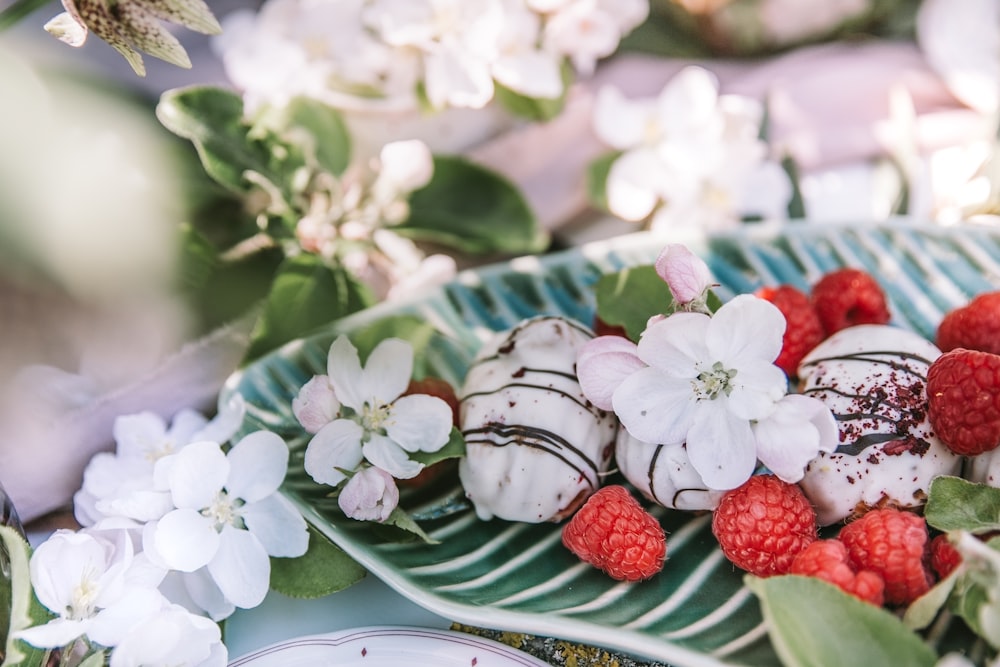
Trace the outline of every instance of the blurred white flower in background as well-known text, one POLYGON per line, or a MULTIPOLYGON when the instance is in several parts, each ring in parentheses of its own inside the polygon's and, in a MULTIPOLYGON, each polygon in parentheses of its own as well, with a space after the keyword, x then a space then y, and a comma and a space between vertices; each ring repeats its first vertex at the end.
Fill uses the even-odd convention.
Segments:
POLYGON ((777 44, 791 44, 825 34, 846 21, 862 16, 872 9, 873 0, 760 0, 758 7, 762 31, 768 41, 777 44))
POLYGON ((594 113, 594 129, 599 138, 622 153, 612 164, 606 182, 607 205, 612 213, 628 221, 649 220, 649 228, 694 227, 711 230, 734 226, 744 217, 783 219, 792 193, 790 180, 780 165, 769 157, 767 144, 759 138, 764 109, 755 99, 733 95, 719 95, 716 78, 704 68, 687 67, 670 80, 657 99, 628 100, 616 90, 605 88, 599 91, 594 113))
POLYGON ((917 39, 927 61, 940 75, 954 95, 965 104, 983 113, 992 114, 1000 110, 1000 0, 965 0, 958 12, 955 3, 944 0, 923 0, 917 15, 917 39))

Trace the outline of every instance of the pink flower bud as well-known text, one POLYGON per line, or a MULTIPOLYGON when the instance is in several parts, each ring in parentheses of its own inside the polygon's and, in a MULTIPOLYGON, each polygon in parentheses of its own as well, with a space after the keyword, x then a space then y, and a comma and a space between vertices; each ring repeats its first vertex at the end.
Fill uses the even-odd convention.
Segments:
POLYGON ((360 470, 349 479, 339 495, 338 504, 348 517, 358 520, 367 520, 383 522, 388 518, 399 502, 399 492, 393 477, 387 472, 377 467, 367 467, 360 470))
POLYGON ((661 252, 656 261, 655 266, 657 273, 668 285, 674 299, 680 306, 702 298, 705 292, 714 284, 714 280, 706 263, 682 244, 669 244, 661 252))

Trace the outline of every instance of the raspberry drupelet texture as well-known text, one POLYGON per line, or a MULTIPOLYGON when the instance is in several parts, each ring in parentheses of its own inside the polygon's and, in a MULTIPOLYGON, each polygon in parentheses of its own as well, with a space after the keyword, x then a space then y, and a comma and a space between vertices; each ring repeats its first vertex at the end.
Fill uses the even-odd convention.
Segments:
POLYGON ((582 560, 602 570, 616 580, 637 581, 650 578, 662 569, 666 555, 666 541, 665 534, 657 519, 647 512, 624 486, 610 485, 601 488, 591 496, 564 527, 562 533, 562 543, 582 560))
POLYGON ((887 324, 891 318, 885 295, 881 287, 869 273, 853 268, 844 268, 827 273, 812 287, 810 295, 813 305, 828 336, 847 327, 862 324, 887 324))
POLYGON ((817 525, 815 511, 797 485, 787 483, 772 475, 758 475, 751 478, 741 486, 725 493, 713 515, 712 530, 725 555, 734 565, 755 575, 763 577, 787 573, 795 556, 817 539, 817 525))
POLYGON ((789 377, 795 377, 802 358, 825 338, 824 328, 808 296, 791 285, 782 285, 777 287, 763 287, 756 291, 756 295, 774 304, 785 315, 786 324, 781 351, 774 363, 784 370, 789 377))
POLYGON ((847 548, 851 565, 857 570, 870 570, 881 575, 885 583, 885 602, 891 605, 906 606, 928 591, 932 583, 932 577, 929 570, 930 552, 927 526, 923 518, 910 512, 887 508, 870 511, 858 519, 845 525, 841 530, 838 538, 847 548))
POLYGON ((960 455, 973 456, 995 449, 1000 443, 1000 355, 959 348, 943 354, 929 367, 927 385, 929 421, 939 439, 953 452, 960 455))
POLYGON ((963 348, 1000 354, 1000 292, 992 292, 977 295, 965 306, 955 309, 944 316, 937 330, 936 339, 938 347, 944 352, 959 348, 963 348))
POLYGON ((881 606, 884 602, 885 583, 880 574, 868 570, 856 571, 850 564, 847 548, 837 539, 823 539, 811 543, 793 559, 789 573, 794 574, 817 577, 837 586, 849 594, 877 606, 881 606))

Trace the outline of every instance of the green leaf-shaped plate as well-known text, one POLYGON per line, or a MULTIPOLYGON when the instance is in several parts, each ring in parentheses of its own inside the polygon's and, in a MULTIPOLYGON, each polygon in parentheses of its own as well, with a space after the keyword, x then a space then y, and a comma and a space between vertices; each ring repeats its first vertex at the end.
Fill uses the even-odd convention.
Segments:
MULTIPOLYGON (((708 516, 659 510, 658 515, 668 532, 668 562, 661 573, 645 583, 618 583, 577 560, 560 543, 560 525, 480 521, 465 504, 456 476, 448 475, 402 498, 404 507, 424 519, 420 524, 440 544, 386 542, 369 524, 344 519, 324 488, 314 484, 302 470, 302 452, 308 439, 294 419, 289 403, 299 388, 312 374, 324 372, 327 347, 339 332, 349 333, 387 316, 415 315, 433 324, 440 334, 427 351, 427 368, 457 385, 480 344, 494 332, 514 326, 523 318, 543 314, 560 314, 590 323, 594 313, 593 284, 600 274, 651 261, 669 239, 640 233, 543 257, 530 257, 461 274, 456 281, 406 303, 381 304, 343 320, 326 333, 295 342, 253 364, 230 381, 224 393, 241 392, 250 404, 245 431, 268 427, 287 437, 293 452, 286 492, 317 528, 395 590, 432 611, 459 622, 596 644, 675 665, 779 665, 779 661, 769 642, 758 602, 714 544, 708 516)), ((827 271, 847 264, 866 269, 880 280, 890 299, 894 322, 931 338, 944 312, 967 301, 974 294, 1000 287, 1000 232, 984 228, 944 228, 899 222, 885 224, 754 226, 733 234, 680 239, 705 258, 722 286, 719 292, 723 300, 766 284, 789 283, 805 289, 827 271)), ((939 650, 964 639, 940 637, 939 650)))

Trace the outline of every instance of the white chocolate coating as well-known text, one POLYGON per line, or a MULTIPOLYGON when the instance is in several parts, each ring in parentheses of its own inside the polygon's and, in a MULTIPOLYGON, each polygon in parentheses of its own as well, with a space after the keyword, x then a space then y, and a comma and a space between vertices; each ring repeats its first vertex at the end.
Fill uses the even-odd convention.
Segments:
POLYGON ((574 373, 578 349, 594 335, 583 325, 561 317, 541 317, 527 320, 510 331, 499 334, 484 346, 468 373, 460 393, 461 404, 460 419, 467 450, 459 465, 460 480, 480 519, 498 518, 531 523, 561 520, 571 513, 600 486, 600 477, 609 466, 618 424, 614 414, 597 409, 584 396, 574 373))
POLYGON ((810 352, 798 367, 802 393, 822 400, 837 417, 840 433, 840 445, 834 453, 822 453, 808 465, 800 485, 817 510, 819 525, 828 525, 854 517, 876 507, 919 508, 925 503, 927 490, 933 477, 942 474, 958 474, 962 459, 950 452, 933 433, 927 417, 926 378, 929 366, 941 353, 937 347, 914 332, 885 325, 860 325, 837 332, 810 352))
POLYGON ((692 466, 684 444, 667 445, 646 443, 635 438, 623 428, 618 433, 615 457, 619 470, 628 481, 649 500, 667 508, 690 511, 715 510, 724 492, 708 489, 700 475, 692 466))
POLYGON ((1000 488, 1000 447, 973 457, 968 458, 966 470, 966 476, 968 480, 973 482, 987 485, 996 488, 1000 488))

